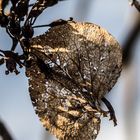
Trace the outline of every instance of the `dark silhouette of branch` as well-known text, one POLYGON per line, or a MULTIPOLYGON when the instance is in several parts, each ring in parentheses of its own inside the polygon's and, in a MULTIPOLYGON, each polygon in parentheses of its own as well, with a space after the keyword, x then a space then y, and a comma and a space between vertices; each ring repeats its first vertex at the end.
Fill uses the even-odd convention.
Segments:
POLYGON ((123 46, 123 64, 125 65, 129 64, 129 63, 131 60, 133 50, 135 46, 134 44, 140 32, 140 14, 139 16, 138 14, 137 19, 133 28, 131 31, 131 33, 127 36, 123 46))
POLYGON ((1 120, 0 121, 0 135, 3 139, 4 140, 13 140, 12 136, 10 134, 5 126, 1 120))
POLYGON ((131 5, 133 6, 134 5, 136 9, 140 12, 140 4, 137 0, 133 0, 131 5))
POLYGON ((77 17, 75 18, 81 21, 86 19, 89 11, 89 9, 91 5, 91 3, 96 2, 92 0, 86 0, 88 1, 84 0, 79 0, 81 1, 77 1, 76 6, 74 12, 74 17, 77 17))

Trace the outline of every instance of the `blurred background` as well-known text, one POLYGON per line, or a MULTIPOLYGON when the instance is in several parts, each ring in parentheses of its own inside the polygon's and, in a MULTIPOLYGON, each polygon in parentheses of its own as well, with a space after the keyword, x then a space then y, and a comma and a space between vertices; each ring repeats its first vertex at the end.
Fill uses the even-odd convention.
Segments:
MULTIPOLYGON (((111 103, 115 110, 118 122, 118 126, 114 127, 112 122, 109 121, 108 118, 102 118, 101 129, 99 134, 96 140, 140 140, 140 132, 139 134, 140 126, 140 92, 139 94, 140 88, 140 54, 139 56, 140 48, 140 34, 138 32, 134 39, 129 42, 128 40, 132 33, 133 29, 140 18, 140 13, 134 8, 136 7, 131 7, 128 0, 119 0, 115 1, 109 0, 67 0, 63 2, 59 2, 56 6, 49 8, 40 16, 36 22, 36 25, 41 24, 46 24, 60 18, 68 20, 70 16, 74 18, 74 20, 91 22, 99 25, 103 27, 109 31, 118 41, 122 47, 132 46, 130 58, 129 60, 126 56, 126 61, 131 60, 124 67, 120 78, 115 86, 107 96, 107 98, 111 103)), ((30 99, 28 92, 28 79, 26 78, 24 69, 20 70, 21 73, 16 77, 15 74, 5 75, 5 66, 1 66, 0 69, 0 120, 2 120, 14 139, 15 140, 56 140, 53 136, 47 133, 40 123, 39 119, 35 113, 32 105, 30 99)), ((7 49, 11 48, 11 41, 4 29, 0 29, 0 48, 7 49)), ((47 31, 47 28, 39 28, 35 30, 35 35, 39 35, 47 31)), ((135 32, 133 36, 136 35, 135 32)))

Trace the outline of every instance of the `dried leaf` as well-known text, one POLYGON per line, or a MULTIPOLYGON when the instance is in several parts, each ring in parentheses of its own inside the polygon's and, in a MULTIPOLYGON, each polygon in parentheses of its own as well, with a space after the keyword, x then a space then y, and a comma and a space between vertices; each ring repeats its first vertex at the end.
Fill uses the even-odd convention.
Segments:
POLYGON ((4 12, 5 7, 8 5, 9 1, 10 0, 0 0, 0 15, 3 10, 4 12))
POLYGON ((117 81, 120 74, 122 63, 122 54, 121 49, 117 41, 105 30, 99 26, 89 23, 80 23, 72 21, 62 25, 56 26, 52 28, 47 32, 43 35, 31 39, 30 60, 30 66, 26 68, 26 74, 29 78, 29 90, 32 102, 39 117, 45 127, 60 140, 91 140, 95 139, 99 131, 100 127, 100 119, 103 112, 102 111, 100 105, 101 98, 107 93, 108 93, 117 81))
POLYGON ((34 18, 36 19, 46 8, 53 6, 59 2, 57 1, 64 1, 62 0, 37 0, 35 4, 33 6, 28 16, 27 20, 34 18))

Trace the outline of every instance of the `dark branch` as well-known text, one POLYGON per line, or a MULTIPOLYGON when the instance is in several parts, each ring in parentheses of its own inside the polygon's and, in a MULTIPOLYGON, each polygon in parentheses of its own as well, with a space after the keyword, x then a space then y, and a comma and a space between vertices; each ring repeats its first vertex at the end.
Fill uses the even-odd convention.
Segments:
POLYGON ((134 47, 133 47, 136 40, 139 34, 140 30, 140 15, 139 15, 137 20, 130 34, 127 36, 123 46, 123 64, 125 65, 129 64, 130 60, 131 60, 132 54, 134 47))
POLYGON ((132 4, 131 4, 133 7, 133 4, 140 13, 140 4, 137 0, 133 0, 132 4))
POLYGON ((59 19, 50 23, 50 24, 39 25, 31 27, 33 28, 46 27, 54 27, 60 25, 67 24, 68 22, 69 21, 73 21, 73 18, 71 16, 69 20, 68 20, 59 19))
POLYGON ((4 124, 0 121, 0 135, 3 139, 4 140, 13 140, 12 136, 10 134, 4 124))

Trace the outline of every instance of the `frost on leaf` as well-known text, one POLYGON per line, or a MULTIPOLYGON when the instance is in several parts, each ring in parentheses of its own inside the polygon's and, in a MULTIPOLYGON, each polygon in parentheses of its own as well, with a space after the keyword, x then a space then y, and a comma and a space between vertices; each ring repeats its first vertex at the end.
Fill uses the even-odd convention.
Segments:
POLYGON ((38 115, 41 121, 48 131, 55 135, 58 139, 63 140, 91 140, 95 139, 99 131, 100 127, 100 119, 103 114, 100 104, 101 100, 105 94, 109 92, 116 82, 120 74, 121 68, 122 55, 120 47, 116 40, 104 29, 96 25, 88 23, 80 23, 72 21, 66 24, 53 27, 48 30, 45 34, 34 38, 30 41, 31 45, 30 52, 30 65, 26 69, 26 74, 29 78, 29 90, 32 102, 36 112, 38 115))

